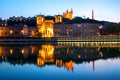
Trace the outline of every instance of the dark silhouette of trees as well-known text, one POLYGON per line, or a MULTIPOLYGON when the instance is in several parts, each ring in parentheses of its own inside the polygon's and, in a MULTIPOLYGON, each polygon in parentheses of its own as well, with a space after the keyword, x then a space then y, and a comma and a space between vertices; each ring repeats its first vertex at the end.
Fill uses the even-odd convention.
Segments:
POLYGON ((103 31, 107 34, 118 35, 120 35, 120 23, 111 23, 107 25, 105 31, 103 31))
POLYGON ((45 16, 45 19, 48 20, 55 20, 54 16, 45 16))
POLYGON ((17 19, 13 20, 9 19, 7 20, 7 24, 10 25, 22 25, 20 24, 31 26, 36 26, 36 17, 31 17, 33 18, 21 19, 23 20, 17 19))

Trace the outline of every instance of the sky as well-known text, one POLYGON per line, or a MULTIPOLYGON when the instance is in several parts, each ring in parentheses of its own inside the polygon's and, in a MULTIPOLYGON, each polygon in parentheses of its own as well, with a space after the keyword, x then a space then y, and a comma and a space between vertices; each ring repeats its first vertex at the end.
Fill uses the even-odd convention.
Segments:
POLYGON ((45 15, 50 15, 55 16, 53 15, 61 14, 62 16, 63 12, 64 12, 68 9, 69 10, 73 9, 74 15, 73 15, 74 17, 77 16, 83 17, 84 16, 87 18, 92 18, 92 8, 94 11, 94 16, 96 20, 100 20, 116 22, 120 22, 120 0, 0 0, 0 17, 2 17, 2 19, 6 19, 10 17, 15 16, 17 17, 18 16, 32 17, 40 14, 45 15))

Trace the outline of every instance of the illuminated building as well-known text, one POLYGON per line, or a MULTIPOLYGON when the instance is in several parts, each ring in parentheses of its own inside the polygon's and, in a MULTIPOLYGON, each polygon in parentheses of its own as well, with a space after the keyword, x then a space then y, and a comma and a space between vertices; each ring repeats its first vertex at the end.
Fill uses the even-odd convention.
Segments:
POLYGON ((24 26, 20 26, 22 25, 18 26, 8 26, 10 27, 6 26, 8 27, 2 26, 0 26, 0 37, 4 37, 9 36, 17 37, 24 36, 22 32, 23 32, 23 30, 24 26))
POLYGON ((21 31, 24 36, 27 37, 28 37, 28 26, 26 25, 25 24, 22 31, 21 31))
POLYGON ((64 19, 65 18, 69 18, 67 19, 72 20, 73 18, 73 10, 71 8, 71 11, 68 11, 68 10, 64 13, 63 14, 64 19))
POLYGON ((53 32, 54 28, 54 24, 53 26, 54 22, 53 20, 46 20, 45 21, 44 16, 40 15, 41 16, 37 16, 37 28, 39 33, 41 37, 54 37, 54 30, 53 32))
POLYGON ((55 15, 55 23, 62 23, 62 15, 55 15))
POLYGON ((39 51, 37 60, 37 64, 38 66, 42 66, 46 63, 53 63, 54 61, 54 46, 50 45, 42 45, 41 49, 39 51))
POLYGON ((26 25, 16 25, 12 26, 0 26, 0 37, 10 37, 8 36, 17 37, 36 37, 37 29, 35 26, 29 26, 29 27, 26 25))
POLYGON ((36 37, 37 31, 37 27, 33 26, 29 26, 28 31, 29 38, 30 37, 36 37))

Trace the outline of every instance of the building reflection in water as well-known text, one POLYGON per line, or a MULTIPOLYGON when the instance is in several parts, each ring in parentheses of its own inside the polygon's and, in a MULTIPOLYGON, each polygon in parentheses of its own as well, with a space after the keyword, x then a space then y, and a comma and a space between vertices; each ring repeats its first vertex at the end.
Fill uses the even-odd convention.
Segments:
POLYGON ((69 70, 73 70, 74 68, 74 63, 71 59, 68 63, 67 61, 64 65, 66 69, 67 68, 69 70))
POLYGON ((101 43, 87 43, 75 42, 77 43, 70 42, 72 43, 68 42, 67 43, 63 42, 64 43, 58 43, 58 45, 46 44, 34 45, 26 46, 28 45, 22 46, 23 45, 19 46, 15 45, 16 46, 6 45, 1 45, 0 48, 0 62, 6 61, 13 65, 20 64, 22 65, 26 63, 38 65, 36 66, 41 67, 48 65, 54 65, 58 67, 63 67, 68 70, 74 70, 74 65, 77 64, 82 64, 84 62, 92 62, 91 66, 93 67, 93 70, 95 70, 95 61, 99 59, 117 58, 120 58, 120 43, 103 43, 105 44, 101 43))
POLYGON ((52 45, 42 45, 41 48, 38 53, 37 60, 37 65, 40 66, 44 66, 46 62, 47 63, 54 63, 54 46, 52 45))

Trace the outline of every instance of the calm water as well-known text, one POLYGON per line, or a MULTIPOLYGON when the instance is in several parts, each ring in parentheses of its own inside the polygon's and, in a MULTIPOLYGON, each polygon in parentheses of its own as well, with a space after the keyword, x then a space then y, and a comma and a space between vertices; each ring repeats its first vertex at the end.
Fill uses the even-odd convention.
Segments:
POLYGON ((70 42, 63 42, 61 43, 57 43, 53 44, 49 43, 43 43, 45 44, 40 43, 39 45, 14 45, 0 45, 0 80, 26 80, 24 79, 31 80, 120 80, 120 44, 116 43, 90 43, 70 42))

